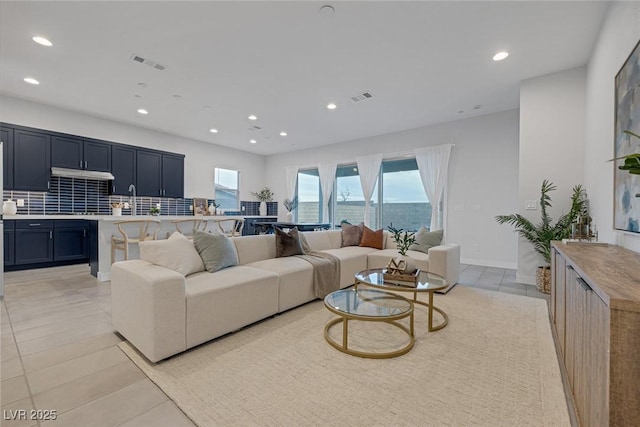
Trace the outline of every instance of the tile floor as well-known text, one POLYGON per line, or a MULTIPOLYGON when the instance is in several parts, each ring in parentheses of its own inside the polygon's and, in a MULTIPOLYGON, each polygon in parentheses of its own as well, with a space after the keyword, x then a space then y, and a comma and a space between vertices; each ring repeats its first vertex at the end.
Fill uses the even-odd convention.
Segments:
MULTIPOLYGON (((193 425, 174 403, 137 368, 117 347, 122 338, 112 330, 110 314, 110 286, 108 282, 99 282, 89 274, 87 266, 82 265, 5 273, 5 296, 0 305, 1 323, 0 362, 0 426, 13 426, 167 426, 176 427, 193 425), (18 409, 27 411, 27 419, 32 415, 46 416, 48 410, 56 410, 56 420, 19 419, 9 420, 18 409), (30 410, 43 411, 31 415, 30 410)), ((548 298, 533 287, 516 283, 514 270, 467 265, 463 265, 460 278, 461 285, 540 298, 548 298)))

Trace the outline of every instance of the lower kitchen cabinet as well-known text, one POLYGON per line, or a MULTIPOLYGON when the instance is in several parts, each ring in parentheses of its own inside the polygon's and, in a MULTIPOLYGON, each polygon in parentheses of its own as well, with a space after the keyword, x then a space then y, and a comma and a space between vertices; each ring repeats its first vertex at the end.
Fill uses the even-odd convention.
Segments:
POLYGON ((3 226, 3 242, 4 264, 6 266, 11 266, 15 264, 15 221, 11 220, 5 220, 3 226))
POLYGON ((27 264, 44 263, 53 261, 53 220, 16 220, 15 231, 15 265, 27 264))
POLYGON ((81 220, 56 220, 54 223, 54 261, 84 260, 88 259, 88 225, 87 221, 81 220))

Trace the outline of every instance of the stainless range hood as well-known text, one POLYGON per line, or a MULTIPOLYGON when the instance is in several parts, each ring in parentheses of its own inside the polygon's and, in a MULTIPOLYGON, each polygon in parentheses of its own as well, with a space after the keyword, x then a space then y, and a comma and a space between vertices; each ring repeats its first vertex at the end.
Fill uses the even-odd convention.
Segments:
POLYGON ((51 175, 55 177, 63 177, 84 179, 101 180, 114 180, 114 176, 109 172, 104 172, 84 170, 55 167, 51 167, 51 175))

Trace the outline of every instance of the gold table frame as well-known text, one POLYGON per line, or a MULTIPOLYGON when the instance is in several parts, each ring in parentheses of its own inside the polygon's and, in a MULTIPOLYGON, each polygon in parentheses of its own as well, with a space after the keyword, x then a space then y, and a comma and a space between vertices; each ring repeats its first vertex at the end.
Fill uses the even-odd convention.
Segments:
POLYGON ((405 312, 393 315, 377 316, 370 316, 351 313, 338 309, 327 302, 328 297, 340 292, 352 292, 361 302, 366 302, 368 299, 361 297, 357 290, 342 289, 329 294, 324 300, 325 307, 331 312, 339 316, 329 321, 324 328, 324 336, 326 341, 334 348, 344 353, 354 356, 365 358, 379 359, 394 358, 405 354, 413 348, 415 342, 414 331, 414 305, 412 301, 402 296, 389 292, 378 290, 376 291, 382 295, 392 296, 396 299, 406 301, 409 305, 409 309, 405 312), (403 331, 408 335, 410 340, 407 345, 397 350, 386 352, 369 352, 350 349, 348 346, 348 324, 349 320, 355 320, 373 322, 384 322, 392 325, 403 331), (342 344, 339 343, 332 339, 329 333, 330 329, 338 323, 342 323, 343 335, 342 344), (409 328, 397 322, 397 321, 409 317, 410 319, 409 328))
POLYGON ((369 269, 361 271, 355 275, 355 280, 354 289, 357 290, 360 283, 370 287, 393 292, 413 292, 413 299, 409 300, 414 304, 419 304, 428 308, 428 331, 433 332, 443 329, 448 323, 448 315, 441 309, 435 306, 433 302, 434 292, 447 288, 449 284, 443 277, 434 273, 425 272, 420 273, 434 276, 443 282, 439 285, 435 285, 425 281, 419 280, 417 287, 406 285, 401 285, 383 281, 383 283, 374 283, 364 279, 375 273, 380 275, 380 277, 384 277, 384 269, 380 268, 376 269, 369 269), (433 326, 433 311, 437 311, 443 318, 443 322, 437 325, 433 326), (428 303, 416 299, 419 292, 428 292, 428 303))

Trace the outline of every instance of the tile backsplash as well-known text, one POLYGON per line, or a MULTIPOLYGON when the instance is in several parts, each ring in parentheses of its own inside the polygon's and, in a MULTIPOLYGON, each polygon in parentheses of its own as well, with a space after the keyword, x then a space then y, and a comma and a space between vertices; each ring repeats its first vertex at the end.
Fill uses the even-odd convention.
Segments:
MULTIPOLYGON (((109 181, 102 181, 61 177, 53 177, 51 181, 51 190, 47 192, 21 191, 5 190, 3 194, 3 200, 24 200, 24 206, 18 208, 18 214, 31 215, 54 214, 62 213, 77 214, 81 213, 107 215, 111 214, 111 203, 120 202, 129 202, 130 198, 126 196, 109 195, 109 181)), ((160 203, 161 215, 169 215, 186 216, 193 215, 193 198, 188 198, 137 197, 138 215, 144 215, 153 207, 160 203)), ((259 202, 251 201, 241 201, 241 211, 225 211, 225 215, 259 215, 259 202)), ((268 216, 277 216, 277 202, 267 202, 268 216)), ((123 209, 123 215, 132 215, 132 209, 123 209)), ((207 205, 213 203, 213 199, 207 199, 207 205)))

